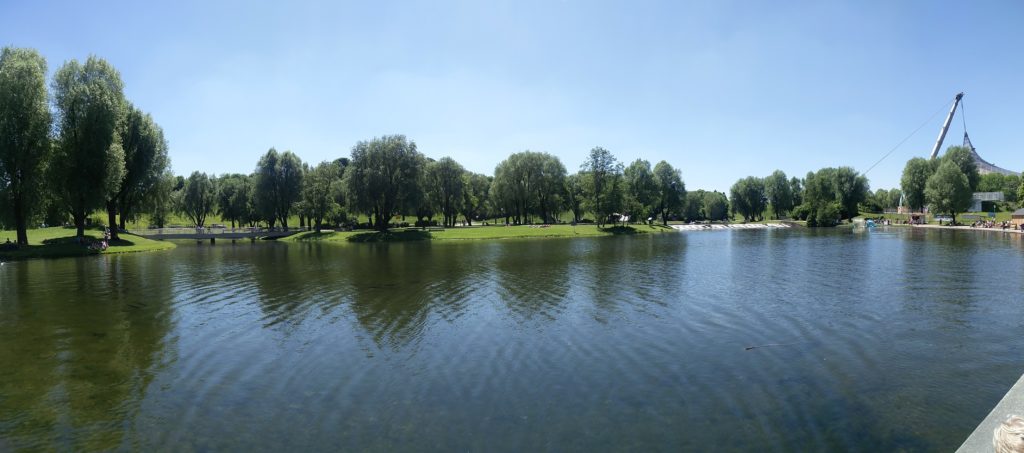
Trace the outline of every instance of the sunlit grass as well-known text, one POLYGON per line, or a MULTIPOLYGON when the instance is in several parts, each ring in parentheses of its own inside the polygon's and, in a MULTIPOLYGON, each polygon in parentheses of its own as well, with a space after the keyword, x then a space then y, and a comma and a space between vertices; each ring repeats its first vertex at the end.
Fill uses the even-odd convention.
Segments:
MULTIPOLYGON (((101 252, 89 249, 86 245, 78 243, 75 239, 76 230, 73 228, 52 227, 28 230, 29 246, 11 250, 7 249, 6 240, 16 241, 16 233, 12 231, 0 231, 0 260, 17 260, 35 258, 52 258, 82 256, 102 253, 109 254, 153 251, 171 249, 175 247, 173 243, 153 240, 129 234, 122 233, 120 240, 111 242, 107 250, 101 252)), ((85 235, 88 241, 98 241, 102 239, 103 233, 101 229, 86 230, 85 235)))

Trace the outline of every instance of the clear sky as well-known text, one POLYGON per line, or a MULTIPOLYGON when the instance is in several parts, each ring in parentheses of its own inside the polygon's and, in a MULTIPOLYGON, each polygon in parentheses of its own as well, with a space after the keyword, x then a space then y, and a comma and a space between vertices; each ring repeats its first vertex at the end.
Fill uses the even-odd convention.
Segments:
MULTIPOLYGON (((348 155, 355 142, 394 132, 407 135, 429 157, 451 156, 471 170, 488 174, 510 153, 529 149, 557 154, 571 172, 577 169, 592 146, 606 147, 622 161, 664 159, 681 169, 687 188, 726 190, 739 177, 768 174, 777 169, 799 176, 821 167, 848 165, 863 171, 930 117, 929 123, 868 175, 873 188, 896 187, 906 159, 927 155, 955 92, 965 91, 967 129, 980 154, 993 164, 1023 171, 1024 2, 966 1, 736 1, 545 1, 299 2, 199 1, 99 3, 0 0, 0 44, 37 48, 48 60, 51 73, 65 61, 97 54, 120 69, 128 98, 164 127, 175 172, 250 172, 266 149, 291 150, 312 163, 348 155)), ((958 113, 946 144, 960 144, 964 128, 958 113)))

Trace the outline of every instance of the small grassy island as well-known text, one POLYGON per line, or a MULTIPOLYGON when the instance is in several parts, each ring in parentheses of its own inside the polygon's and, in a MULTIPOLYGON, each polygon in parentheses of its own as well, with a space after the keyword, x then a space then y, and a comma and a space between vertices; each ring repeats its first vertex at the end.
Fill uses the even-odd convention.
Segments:
POLYGON ((113 254, 173 249, 176 245, 170 242, 153 240, 122 232, 120 240, 109 241, 107 249, 102 249, 95 244, 99 244, 103 238, 103 233, 102 229, 86 230, 83 241, 76 240, 76 228, 49 227, 45 228, 28 230, 29 245, 18 247, 5 243, 9 239, 13 241, 16 233, 12 231, 0 231, 0 261, 9 261, 36 258, 56 258, 82 256, 97 254, 113 254))

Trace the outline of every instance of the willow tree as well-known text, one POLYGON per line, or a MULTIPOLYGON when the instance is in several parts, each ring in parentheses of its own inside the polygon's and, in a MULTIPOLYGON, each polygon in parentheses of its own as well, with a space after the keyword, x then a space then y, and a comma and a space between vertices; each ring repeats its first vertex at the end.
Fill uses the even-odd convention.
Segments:
POLYGON ((466 170, 451 157, 444 157, 437 161, 428 163, 424 169, 424 176, 427 196, 434 208, 442 214, 444 227, 454 227, 456 218, 460 205, 463 201, 463 196, 465 189, 465 182, 462 178, 466 170))
POLYGON ((342 167, 335 162, 329 162, 325 161, 310 169, 303 181, 302 202, 306 208, 306 213, 310 222, 317 232, 321 231, 324 218, 329 218, 341 207, 336 200, 337 187, 341 184, 342 167))
POLYGON ((408 208, 422 198, 420 182, 425 158, 417 150, 415 142, 409 141, 402 135, 391 135, 358 142, 352 150, 350 165, 345 169, 344 182, 350 206, 358 212, 368 212, 372 217, 375 228, 380 231, 387 230, 391 217, 399 212, 399 208, 408 208))
POLYGON ((765 182, 766 196, 775 216, 775 220, 781 218, 794 207, 793 200, 792 187, 785 173, 780 170, 776 170, 772 174, 765 178, 765 182))
POLYGON ((633 216, 634 222, 644 219, 653 208, 657 195, 657 185, 649 161, 637 159, 624 169, 624 179, 626 191, 626 203, 627 209, 633 216))
POLYGON ((18 245, 28 245, 27 228, 28 219, 41 200, 40 189, 43 178, 43 169, 50 151, 49 133, 51 120, 45 81, 47 66, 44 58, 36 50, 5 47, 0 55, 0 192, 5 196, 0 202, 8 204, 16 232, 18 245))
POLYGON ((302 161, 295 154, 290 151, 279 153, 272 147, 259 161, 256 168, 255 197, 258 212, 272 227, 277 220, 284 228, 288 228, 288 218, 291 214, 294 204, 300 200, 302 185, 302 179, 304 175, 302 161))
POLYGON ((209 214, 214 212, 216 199, 216 189, 214 180, 205 173, 194 171, 185 182, 183 197, 181 207, 183 212, 193 223, 196 227, 203 227, 206 219, 209 214))
POLYGON ((730 189, 730 193, 729 200, 734 213, 743 216, 745 221, 756 221, 762 218, 767 206, 767 199, 764 179, 751 176, 746 178, 738 180, 730 189))
POLYGON ((51 168, 52 183, 59 198, 73 219, 79 238, 84 235, 85 220, 90 213, 103 207, 106 200, 117 192, 125 173, 125 160, 117 129, 125 108, 122 80, 117 70, 102 58, 90 56, 83 65, 76 60, 67 61, 55 74, 52 85, 57 127, 57 144, 51 168))
POLYGON ((655 195, 654 206, 655 210, 662 220, 663 225, 667 225, 669 213, 674 210, 680 210, 683 206, 684 200, 686 200, 686 191, 684 182, 682 180, 680 170, 674 168, 667 162, 663 160, 656 164, 653 171, 656 192, 655 195))
POLYGON ((596 147, 590 151, 588 158, 581 167, 580 174, 584 177, 586 193, 586 201, 590 211, 594 213, 596 222, 599 227, 621 206, 623 166, 607 149, 596 147))
POLYGON ((490 178, 485 175, 466 171, 463 175, 463 182, 464 186, 462 203, 460 210, 468 225, 472 225, 473 219, 477 218, 484 211, 489 199, 489 190, 491 183, 490 178))
POLYGON ((170 164, 167 152, 167 144, 161 128, 153 121, 152 117, 129 104, 119 132, 121 146, 124 152, 125 164, 124 176, 117 190, 107 202, 108 219, 113 239, 117 239, 118 229, 125 229, 126 218, 136 218, 143 199, 151 194, 170 164), (120 223, 116 226, 114 217, 120 213, 120 223))

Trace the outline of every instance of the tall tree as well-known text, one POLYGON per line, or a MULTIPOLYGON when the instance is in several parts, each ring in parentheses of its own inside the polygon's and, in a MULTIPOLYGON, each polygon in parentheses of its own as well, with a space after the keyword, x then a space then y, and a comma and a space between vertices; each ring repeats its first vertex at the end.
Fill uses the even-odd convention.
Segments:
POLYGON ((638 158, 623 170, 626 193, 626 201, 627 209, 633 216, 634 221, 646 219, 653 208, 657 195, 657 188, 653 172, 649 162, 638 158))
POLYGON ((956 214, 968 210, 972 201, 972 190, 970 186, 969 179, 960 169, 955 160, 944 160, 933 175, 929 178, 926 184, 925 194, 927 202, 936 212, 947 213, 951 215, 954 225, 956 214))
POLYGON ((661 218, 663 225, 667 225, 669 215, 672 210, 680 210, 686 197, 685 185, 682 180, 680 170, 674 168, 667 162, 663 160, 656 164, 653 171, 653 175, 655 187, 654 209, 661 218))
POLYGON ((599 227, 603 226, 607 218, 620 206, 621 198, 621 183, 623 167, 609 151, 600 147, 595 147, 590 152, 588 158, 581 167, 580 173, 586 176, 587 199, 591 211, 595 216, 595 220, 599 227))
POLYGON ((766 195, 769 203, 774 213, 776 220, 787 214, 793 207, 793 202, 792 187, 785 173, 780 170, 776 170, 769 176, 765 180, 766 195))
POLYGON ((237 224, 245 224, 252 216, 251 195, 253 184, 250 176, 242 174, 227 174, 218 179, 217 185, 217 201, 218 211, 223 221, 231 221, 231 227, 235 228, 237 224))
POLYGON ((464 183, 463 176, 465 169, 453 159, 449 157, 444 157, 437 161, 428 163, 425 167, 424 174, 428 198, 436 211, 442 213, 443 227, 454 227, 457 214, 463 197, 464 183))
POLYGON ((792 199, 792 206, 795 207, 801 205, 803 202, 803 194, 804 190, 803 181, 795 176, 790 179, 790 187, 792 199))
POLYGON ((150 213, 150 219, 151 227, 164 228, 168 222, 171 214, 177 210, 175 192, 177 177, 167 170, 157 181, 146 198, 143 205, 146 212, 150 213))
POLYGON ((752 176, 738 180, 731 188, 729 198, 734 213, 743 216, 745 221, 755 221, 761 219, 767 206, 766 190, 764 180, 756 177, 752 176))
POLYGON ((489 189, 492 181, 485 175, 476 173, 466 172, 463 175, 463 181, 464 187, 462 204, 460 210, 468 225, 472 225, 473 220, 479 217, 486 208, 489 196, 489 189))
POLYGON ((74 221, 79 237, 83 236, 86 216, 102 206, 118 189, 125 173, 124 153, 116 130, 125 108, 122 81, 117 70, 104 60, 91 55, 83 65, 76 60, 67 61, 55 74, 52 85, 57 124, 58 143, 52 166, 52 181, 60 198, 74 221))
POLYGON ((536 181, 533 187, 537 204, 537 212, 544 223, 554 223, 556 219, 556 214, 561 210, 565 194, 565 180, 567 173, 566 168, 557 157, 547 153, 535 153, 533 157, 534 164, 537 170, 536 181))
POLYGON ((255 185, 257 209, 272 228, 275 222, 280 222, 282 227, 288 228, 288 218, 291 214, 295 203, 299 201, 302 186, 303 166, 301 159, 290 151, 279 153, 272 147, 258 162, 256 170, 256 180, 255 185))
POLYGON ((869 189, 869 185, 866 178, 850 167, 840 167, 834 171, 834 186, 836 191, 835 198, 841 208, 841 218, 850 219, 858 215, 858 204, 866 200, 869 189))
POLYGON ((51 121, 45 80, 47 67, 45 59, 35 50, 6 47, 0 53, 0 196, 0 203, 7 205, 16 231, 17 245, 28 245, 27 232, 28 219, 43 199, 40 188, 43 177, 43 171, 51 150, 49 135, 51 121))
POLYGON ((340 207, 336 200, 336 191, 341 182, 341 166, 333 162, 322 162, 310 170, 303 182, 302 201, 306 207, 310 222, 317 232, 321 231, 324 219, 329 219, 340 207))
POLYGON ((415 142, 409 141, 402 135, 391 135, 357 143, 352 151, 351 161, 345 172, 344 180, 349 199, 350 205, 359 212, 369 212, 373 217, 375 229, 382 231, 387 230, 391 217, 398 212, 400 208, 407 208, 421 197, 421 189, 420 182, 424 158, 417 150, 415 142))
POLYGON ((204 227, 206 218, 209 214, 214 212, 216 199, 216 189, 214 181, 205 173, 195 171, 190 175, 185 184, 182 202, 182 211, 193 223, 196 227, 204 227))
POLYGON ((584 213, 585 185, 584 176, 579 173, 568 175, 565 181, 565 185, 566 207, 573 213, 573 221, 577 223, 581 221, 584 213))
POLYGON ((119 186, 107 203, 108 218, 112 239, 118 239, 118 230, 125 228, 126 218, 136 218, 136 208, 150 192, 170 165, 167 148, 162 129, 152 120, 151 116, 129 104, 123 121, 119 129, 120 141, 125 157, 125 174, 119 186), (120 224, 115 224, 115 216, 120 213, 120 224))
POLYGON ((972 192, 976 191, 980 180, 980 175, 977 164, 969 147, 962 146, 949 146, 941 160, 953 162, 963 174, 967 177, 970 189, 972 192))
POLYGON ((704 214, 708 220, 716 221, 721 220, 725 220, 728 218, 729 204, 725 194, 720 192, 714 191, 716 192, 708 192, 704 194, 703 204, 704 214))
POLYGON ((927 181, 934 171, 933 165, 927 160, 923 158, 917 157, 910 159, 906 164, 901 179, 901 190, 906 206, 912 210, 919 210, 923 208, 925 204, 925 188, 927 181))

